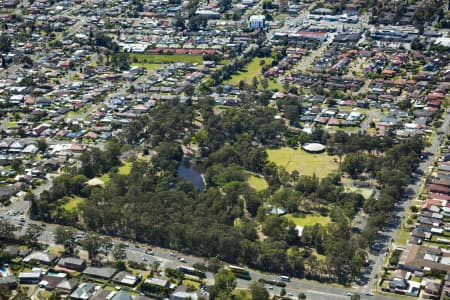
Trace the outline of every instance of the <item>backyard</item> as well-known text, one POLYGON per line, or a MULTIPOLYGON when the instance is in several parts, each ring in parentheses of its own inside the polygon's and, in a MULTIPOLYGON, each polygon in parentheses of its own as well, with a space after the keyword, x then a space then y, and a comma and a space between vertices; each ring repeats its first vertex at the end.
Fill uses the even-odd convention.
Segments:
POLYGON ((325 153, 317 154, 311 154, 301 149, 295 149, 284 147, 283 148, 267 150, 268 156, 268 160, 275 163, 276 165, 284 167, 289 172, 296 170, 302 175, 306 175, 311 176, 315 173, 319 178, 323 178, 333 171, 337 170, 339 165, 335 156, 330 156, 325 153))

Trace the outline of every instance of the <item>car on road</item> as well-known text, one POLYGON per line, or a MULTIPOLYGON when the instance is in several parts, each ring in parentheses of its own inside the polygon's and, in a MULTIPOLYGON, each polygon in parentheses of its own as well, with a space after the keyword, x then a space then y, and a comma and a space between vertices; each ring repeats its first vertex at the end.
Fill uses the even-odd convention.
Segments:
POLYGON ((170 256, 175 257, 176 257, 176 254, 172 252, 171 251, 170 256))
POLYGON ((364 295, 369 296, 374 296, 374 294, 370 292, 368 292, 364 295))
POLYGON ((154 251, 150 248, 149 248, 145 250, 145 253, 150 255, 154 255, 154 251))
POLYGON ((347 296, 351 296, 354 294, 351 292, 345 292, 345 295, 347 296))
POLYGON ((186 261, 184 257, 179 257, 179 261, 185 263, 186 261))

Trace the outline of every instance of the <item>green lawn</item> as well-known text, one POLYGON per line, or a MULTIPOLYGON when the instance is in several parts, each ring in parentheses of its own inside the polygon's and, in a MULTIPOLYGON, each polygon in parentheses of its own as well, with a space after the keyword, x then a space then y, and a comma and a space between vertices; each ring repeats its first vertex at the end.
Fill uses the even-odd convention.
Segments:
POLYGON ((410 236, 410 232, 408 230, 404 229, 399 229, 397 232, 395 240, 396 244, 405 245, 406 245, 407 241, 408 240, 410 236))
POLYGON ((141 67, 145 68, 148 72, 149 71, 153 70, 161 66, 161 64, 153 63, 133 63, 132 66, 141 67))
MULTIPOLYGON (((128 162, 123 165, 119 167, 118 166, 118 170, 117 174, 122 175, 128 175, 131 173, 132 163, 133 162, 128 162)), ((110 181, 110 177, 109 173, 105 173, 100 177, 100 181, 101 180, 106 184, 110 181)))
POLYGON ((120 167, 119 166, 118 173, 120 175, 129 175, 131 173, 132 163, 130 162, 128 162, 126 163, 120 167))
MULTIPOLYGON (((246 67, 243 71, 239 72, 231 77, 232 78, 224 82, 226 84, 233 85, 237 86, 241 80, 248 84, 252 84, 253 77, 257 78, 259 82, 258 87, 262 89, 261 81, 264 77, 261 72, 264 65, 268 65, 272 63, 273 58, 254 58, 246 67), (265 64, 260 66, 260 62, 264 60, 265 64)), ((275 89, 282 90, 283 86, 272 79, 268 79, 268 89, 271 90, 275 89)))
POLYGON ((261 191, 267 189, 268 187, 268 185, 265 179, 252 175, 247 179, 249 186, 257 191, 261 191))
POLYGON ((183 285, 188 285, 192 286, 196 289, 199 290, 200 288, 200 284, 199 282, 187 279, 184 279, 183 281, 183 285))
POLYGON ((17 127, 15 126, 17 126, 17 122, 7 122, 7 128, 17 127))
POLYGON ((137 63, 152 64, 174 63, 174 62, 197 63, 202 63, 203 59, 202 55, 167 54, 148 54, 130 53, 130 61, 132 65, 137 63))
POLYGON ((291 221, 292 221, 297 225, 304 227, 305 226, 312 226, 316 224, 319 224, 324 226, 330 223, 331 223, 331 218, 327 216, 315 215, 308 215, 304 217, 300 218, 290 214, 283 216, 286 218, 291 221))
POLYGON ((43 290, 45 291, 40 291, 39 294, 39 298, 42 299, 50 299, 50 298, 52 295, 52 293, 48 291, 43 290))
POLYGON ((325 177, 333 171, 337 170, 339 165, 336 159, 335 162, 335 156, 330 156, 325 153, 317 154, 310 154, 301 149, 296 150, 288 147, 284 147, 279 149, 267 150, 268 156, 268 160, 275 163, 277 165, 282 166, 289 172, 296 170, 302 175, 306 175, 310 176, 314 174, 321 178, 325 177))
POLYGON ((369 188, 359 188, 351 186, 345 186, 345 191, 351 192, 355 192, 361 194, 364 198, 365 199, 369 199, 373 194, 373 190, 369 188))
POLYGON ((110 177, 108 173, 103 174, 100 178, 103 182, 103 183, 107 184, 110 180, 110 177))
POLYGON ((63 208, 68 211, 71 211, 75 209, 79 204, 83 203, 86 199, 81 197, 72 197, 69 202, 63 205, 63 208))

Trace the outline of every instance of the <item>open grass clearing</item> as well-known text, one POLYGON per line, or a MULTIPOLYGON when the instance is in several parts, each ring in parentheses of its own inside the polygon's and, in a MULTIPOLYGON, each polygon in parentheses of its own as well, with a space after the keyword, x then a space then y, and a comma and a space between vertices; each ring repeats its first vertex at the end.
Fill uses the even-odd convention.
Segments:
POLYGON ((103 174, 100 178, 100 180, 104 181, 102 182, 106 184, 110 181, 110 177, 108 173, 103 174))
POLYGON ((224 112, 229 109, 231 108, 228 106, 221 105, 217 105, 213 107, 213 111, 215 115, 218 115, 224 112))
POLYGON ((118 168, 118 174, 121 175, 129 175, 131 173, 132 163, 133 162, 128 162, 118 168))
POLYGON ((132 64, 131 65, 131 66, 142 67, 146 69, 148 71, 154 70, 155 69, 161 66, 161 64, 153 63, 134 63, 132 64))
POLYGON ((361 194, 366 200, 370 198, 373 195, 374 191, 374 190, 370 188, 366 188, 350 186, 345 186, 345 191, 348 192, 355 192, 361 194))
POLYGON ((318 224, 324 226, 330 223, 331 223, 331 218, 327 216, 315 215, 307 215, 303 217, 297 217, 291 214, 288 214, 284 216, 284 217, 291 221, 293 221, 296 225, 304 227, 305 226, 312 226, 316 224, 318 224))
POLYGON ((67 211, 71 211, 77 208, 77 206, 85 201, 87 199, 80 197, 72 197, 69 201, 69 202, 63 205, 63 208, 67 211))
MULTIPOLYGON (((119 167, 118 168, 117 174, 122 175, 129 175, 131 172, 132 166, 132 162, 126 162, 126 163, 119 167)), ((100 175, 100 180, 104 181, 102 182, 106 184, 111 180, 109 173, 106 173, 101 176, 100 175)))
POLYGON ((53 254, 59 257, 60 256, 61 256, 64 251, 64 246, 60 245, 53 245, 51 246, 47 249, 49 253, 53 254))
POLYGON ((173 63, 177 62, 194 63, 202 63, 203 59, 202 55, 175 54, 150 54, 130 53, 130 60, 132 65, 137 63, 142 64, 142 63, 147 64, 154 64, 173 63))
MULTIPOLYGON (((273 58, 254 58, 245 68, 245 69, 235 74, 228 80, 223 83, 236 86, 238 86, 241 80, 250 85, 252 84, 253 77, 256 77, 258 80, 258 88, 263 89, 261 82, 264 78, 261 72, 264 65, 271 65, 273 58)), ((276 89, 278 90, 282 90, 283 86, 272 79, 267 78, 268 82, 267 90, 272 90, 276 89)))
POLYGON ((255 189, 256 191, 260 191, 264 190, 268 188, 268 184, 265 179, 258 177, 254 175, 250 175, 247 180, 247 182, 251 188, 255 189))
POLYGON ((302 175, 306 175, 311 176, 315 173, 319 178, 323 178, 333 171, 337 170, 339 165, 335 156, 330 156, 326 153, 314 154, 309 153, 301 149, 295 149, 284 147, 283 148, 267 150, 268 156, 268 160, 275 163, 276 165, 284 167, 289 172, 296 170, 302 175))

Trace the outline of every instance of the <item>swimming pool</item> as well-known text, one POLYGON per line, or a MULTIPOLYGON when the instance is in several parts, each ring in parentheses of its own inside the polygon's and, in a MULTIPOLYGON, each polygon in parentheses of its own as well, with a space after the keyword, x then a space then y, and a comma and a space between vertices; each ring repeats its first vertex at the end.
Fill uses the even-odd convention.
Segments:
POLYGON ((60 273, 52 271, 50 271, 46 274, 49 276, 56 277, 63 277, 63 278, 67 276, 67 274, 65 273, 60 273))
POLYGON ((12 275, 12 274, 8 268, 4 266, 0 267, 0 274, 4 277, 12 275))

